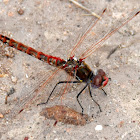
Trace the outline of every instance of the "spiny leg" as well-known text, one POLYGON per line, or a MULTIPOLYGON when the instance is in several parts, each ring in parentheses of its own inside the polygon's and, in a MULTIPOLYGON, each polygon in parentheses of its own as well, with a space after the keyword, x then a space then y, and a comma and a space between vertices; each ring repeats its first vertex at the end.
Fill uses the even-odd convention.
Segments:
POLYGON ((101 113, 102 111, 100 105, 94 100, 90 89, 90 85, 88 85, 89 92, 90 96, 92 99, 96 104, 96 106, 97 104, 101 113))
POLYGON ((80 102, 79 101, 78 97, 80 96, 80 95, 85 89, 88 85, 88 82, 83 89, 79 92, 77 96, 77 100, 82 110, 82 114, 83 116, 83 112, 84 110, 80 102))
POLYGON ((37 107, 38 105, 47 104, 54 91, 57 86, 58 85, 64 83, 81 83, 81 81, 61 81, 57 83, 51 92, 46 102, 38 104, 37 103, 37 107))

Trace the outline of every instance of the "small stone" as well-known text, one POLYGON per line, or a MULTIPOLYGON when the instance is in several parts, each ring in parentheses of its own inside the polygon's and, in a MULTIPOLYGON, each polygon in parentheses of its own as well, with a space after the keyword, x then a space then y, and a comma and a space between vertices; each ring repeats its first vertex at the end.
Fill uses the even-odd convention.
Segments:
POLYGON ((6 47, 5 50, 5 55, 9 58, 13 58, 15 54, 14 53, 13 49, 6 47))
POLYGON ((103 129, 102 125, 97 125, 95 128, 95 130, 100 131, 103 129))
POLYGON ((29 137, 25 137, 24 140, 29 140, 29 137))
POLYGON ((0 118, 3 118, 4 117, 3 114, 0 113, 0 118))
POLYGON ((23 15, 24 14, 24 10, 20 8, 20 9, 17 10, 17 12, 19 15, 23 15))
POLYGON ((29 78, 28 74, 24 75, 27 77, 25 78, 29 78))
POLYGON ((8 12, 8 16, 11 17, 15 16, 14 15, 14 13, 12 12, 8 12))
POLYGON ((6 74, 0 74, 0 78, 6 77, 8 75, 6 74))
POLYGON ((16 83, 17 82, 17 78, 13 76, 11 78, 12 82, 16 83))
POLYGON ((6 4, 8 4, 9 0, 4 0, 2 1, 6 4))

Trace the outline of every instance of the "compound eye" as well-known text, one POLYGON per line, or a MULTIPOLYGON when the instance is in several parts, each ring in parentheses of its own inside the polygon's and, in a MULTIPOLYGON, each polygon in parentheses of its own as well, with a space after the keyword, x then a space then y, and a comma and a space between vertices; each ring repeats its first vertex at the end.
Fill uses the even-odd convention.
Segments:
POLYGON ((109 78, 105 76, 103 78, 104 80, 102 84, 103 87, 107 85, 109 78))
POLYGON ((98 70, 98 75, 103 76, 105 76, 106 75, 104 71, 101 69, 98 70))
POLYGON ((94 78, 93 84, 98 87, 100 87, 102 84, 102 77, 100 75, 96 75, 94 78))

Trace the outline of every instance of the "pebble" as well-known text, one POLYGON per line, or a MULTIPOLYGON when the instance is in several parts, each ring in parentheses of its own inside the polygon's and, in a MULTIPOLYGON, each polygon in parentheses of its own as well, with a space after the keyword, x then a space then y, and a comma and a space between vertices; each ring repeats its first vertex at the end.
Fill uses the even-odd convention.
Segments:
POLYGON ((4 0, 2 1, 6 4, 8 4, 9 0, 4 0))
POLYGON ((17 10, 17 12, 19 15, 23 15, 24 14, 24 10, 20 8, 20 9, 17 10))
POLYGON ((11 78, 12 82, 16 83, 17 82, 17 78, 13 76, 11 78))
POLYGON ((0 118, 3 118, 4 117, 3 114, 0 113, 0 118))
POLYGON ((101 131, 103 129, 102 125, 97 125, 95 128, 96 131, 101 131))

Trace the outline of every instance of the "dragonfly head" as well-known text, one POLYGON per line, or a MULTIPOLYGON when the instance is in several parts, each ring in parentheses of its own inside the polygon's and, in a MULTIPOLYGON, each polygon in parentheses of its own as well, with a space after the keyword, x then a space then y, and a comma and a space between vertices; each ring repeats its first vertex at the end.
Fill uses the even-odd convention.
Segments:
POLYGON ((91 85, 96 88, 102 88, 106 86, 108 82, 109 78, 107 76, 106 78, 106 73, 101 69, 100 68, 97 72, 97 73, 91 82, 91 85))

